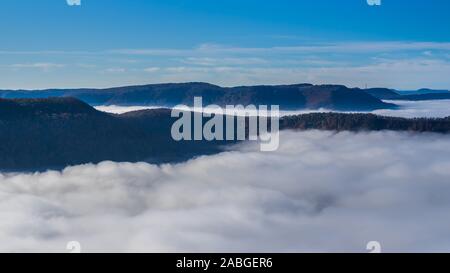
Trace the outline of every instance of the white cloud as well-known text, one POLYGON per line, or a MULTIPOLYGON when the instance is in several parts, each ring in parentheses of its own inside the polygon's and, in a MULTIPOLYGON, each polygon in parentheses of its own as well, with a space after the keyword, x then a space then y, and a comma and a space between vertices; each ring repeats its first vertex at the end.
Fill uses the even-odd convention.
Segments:
POLYGON ((301 82, 341 84, 361 87, 367 86, 385 87, 401 89, 416 89, 424 87, 445 89, 450 87, 450 82, 446 75, 450 74, 450 65, 445 56, 446 51, 450 50, 450 43, 420 42, 338 42, 334 43, 293 46, 282 46, 254 48, 240 47, 232 47, 214 44, 205 44, 193 49, 166 50, 162 49, 126 50, 111 51, 115 54, 172 56, 185 57, 178 60, 181 64, 172 64, 155 76, 154 82, 171 81, 177 82, 188 81, 205 81, 226 86, 260 84, 288 84, 301 82), (425 56, 422 52, 431 52, 437 50, 441 53, 425 56))
POLYGON ((450 63, 443 60, 416 58, 407 59, 378 59, 372 64, 336 66, 336 63, 323 64, 315 63, 314 67, 298 65, 288 67, 284 66, 258 65, 242 66, 218 66, 208 65, 174 66, 164 68, 153 75, 152 82, 179 82, 202 81, 225 86, 272 84, 289 84, 303 82, 307 82, 315 84, 340 84, 352 87, 383 87, 412 90, 425 87, 439 89, 448 89, 450 85, 450 80, 448 76, 450 72, 450 63))
POLYGON ((187 49, 125 49, 109 50, 108 52, 114 54, 137 55, 149 55, 153 56, 157 55, 174 56, 186 56, 194 54, 228 54, 232 53, 239 54, 281 53, 365 53, 384 52, 407 51, 442 50, 450 50, 450 43, 430 42, 416 42, 394 41, 376 41, 370 42, 365 41, 361 42, 343 42, 327 43, 305 44, 294 46, 253 47, 239 47, 205 43, 195 48, 187 49))
POLYGON ((375 114, 389 116, 411 118, 424 117, 433 118, 437 118, 450 117, 450 100, 433 100, 429 101, 387 101, 398 105, 402 108, 395 110, 389 109, 372 111, 375 114))
POLYGON ((397 59, 383 60, 375 63, 358 66, 334 67, 327 67, 306 69, 302 72, 309 77, 312 82, 322 81, 323 82, 343 84, 351 86, 358 86, 362 87, 367 84, 371 87, 390 87, 400 89, 413 90, 421 86, 439 89, 447 89, 450 85, 450 81, 445 77, 450 71, 450 63, 446 61, 437 59, 407 58, 403 59, 397 59))
POLYGON ((149 73, 153 73, 158 71, 161 69, 158 67, 147 67, 149 68, 145 68, 144 71, 149 73))
POLYGON ((101 52, 85 51, 71 51, 53 50, 33 51, 14 51, 0 50, 0 55, 89 55, 98 54, 101 52))
MULTIPOLYGON (((401 107, 398 109, 381 109, 372 111, 371 113, 384 116, 411 118, 418 118, 422 117, 433 118, 442 118, 450 116, 450 100, 429 100, 427 101, 387 101, 385 102, 393 103, 401 107)), ((111 113, 120 114, 132 111, 149 109, 166 108, 168 106, 123 106, 109 105, 107 106, 96 106, 95 108, 98 110, 111 113)), ((342 112, 328 109, 324 109, 310 110, 309 109, 294 111, 290 110, 284 111, 280 111, 280 116, 298 115, 301 114, 325 112, 342 112)), ((219 111, 214 111, 214 109, 204 109, 192 109, 195 111, 213 113, 222 113, 219 111)), ((246 115, 246 111, 242 111, 241 115, 246 115)), ((257 115, 257 110, 252 114, 257 115)), ((347 114, 352 112, 343 112, 347 114)))
POLYGON ((150 106, 127 106, 107 105, 103 105, 101 106, 95 106, 95 109, 99 110, 104 112, 117 114, 121 114, 134 111, 146 110, 153 109, 165 108, 166 107, 150 106))
POLYGON ((22 64, 14 64, 9 66, 13 69, 30 69, 28 68, 36 69, 40 69, 46 71, 56 68, 61 68, 65 66, 66 65, 54 63, 26 63, 22 64))
MULTIPOLYGON (((71 78, 71 86, 67 82, 60 87, 110 87, 114 85, 156 83, 167 82, 203 81, 226 86, 264 84, 289 84, 301 82, 341 84, 362 87, 366 85, 403 89, 418 89, 424 87, 442 89, 450 89, 450 68, 448 56, 450 49, 450 43, 393 41, 355 42, 348 41, 323 43, 304 42, 288 46, 254 47, 230 46, 215 44, 203 44, 197 47, 172 49, 171 48, 125 49, 90 51, 0 51, 0 55, 5 55, 5 59, 22 59, 19 55, 44 55, 58 59, 64 58, 64 62, 71 65, 63 71, 54 70, 55 79, 48 83, 46 87, 54 87, 71 78), (91 70, 76 65, 82 60, 91 60, 94 56, 100 71, 105 77, 95 77, 86 82, 87 75, 91 75, 91 70), (126 69, 127 73, 120 73, 117 68, 126 69), (115 71, 104 71, 110 67, 115 71), (151 73, 151 79, 147 73, 151 73), (65 73, 70 74, 69 78, 65 73)), ((15 89, 34 87, 44 88, 41 77, 29 68, 23 76, 8 70, 9 75, 5 76, 4 86, 11 86, 15 89), (19 77, 36 78, 40 80, 28 81, 25 86, 19 77)), ((42 67, 46 64, 19 64, 13 69, 42 67)), ((8 61, 15 63, 21 62, 16 60, 8 61)), ((0 63, 0 68, 6 66, 0 63)))
POLYGON ((379 240, 385 251, 450 251, 450 221, 447 216, 450 208, 450 140, 449 136, 384 132, 361 134, 308 131, 308 132, 282 132, 280 151, 273 153, 261 153, 256 143, 244 144, 235 151, 201 158, 182 164, 159 167, 147 164, 105 163, 68 168, 61 172, 49 172, 34 174, 0 174, 0 249, 6 251, 29 250, 64 251, 67 241, 80 240, 85 251, 260 251, 364 251, 367 241, 379 240))
POLYGON ((257 65, 266 64, 269 62, 268 61, 261 58, 220 58, 200 57, 189 57, 182 60, 180 61, 183 63, 194 65, 207 66, 227 66, 234 65, 232 66, 245 65, 257 65))
POLYGON ((250 47, 230 46, 218 44, 205 43, 193 48, 170 48, 114 49, 99 51, 72 51, 54 50, 32 51, 14 51, 0 50, 0 55, 107 55, 111 54, 126 55, 172 56, 189 56, 193 54, 210 53, 246 53, 244 54, 287 52, 322 53, 332 53, 336 52, 345 53, 362 53, 406 51, 443 50, 450 50, 450 43, 444 42, 425 42, 415 41, 411 42, 405 41, 353 41, 341 42, 320 43, 308 43, 304 42, 299 45, 289 46, 255 47, 250 47))
POLYGON ((117 67, 113 68, 108 68, 103 71, 106 73, 122 73, 126 72, 126 69, 124 68, 117 67))

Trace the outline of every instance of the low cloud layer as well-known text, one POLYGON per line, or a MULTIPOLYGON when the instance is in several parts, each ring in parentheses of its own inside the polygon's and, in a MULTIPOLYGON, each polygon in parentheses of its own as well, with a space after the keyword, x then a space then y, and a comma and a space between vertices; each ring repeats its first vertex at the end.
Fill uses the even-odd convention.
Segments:
POLYGON ((385 132, 355 134, 308 131, 308 132, 282 132, 280 150, 273 153, 260 153, 258 143, 246 143, 222 154, 199 158, 183 164, 158 167, 153 165, 104 162, 97 165, 87 165, 68 168, 61 172, 49 172, 33 174, 0 174, 0 251, 65 251, 66 242, 75 240, 81 243, 84 251, 195 251, 281 251, 286 252, 309 251, 352 251, 365 252, 367 241, 380 241, 384 251, 450 251, 450 221, 447 214, 450 209, 450 136, 385 132))
POLYGON ((401 108, 397 110, 388 109, 382 110, 378 110, 372 112, 380 115, 390 116, 394 116, 410 118, 421 117, 425 117, 429 118, 436 117, 441 118, 450 116, 450 100, 431 100, 429 101, 388 101, 388 102, 396 104, 400 106, 401 108))
MULTIPOLYGON (((450 100, 432 100, 428 101, 386 101, 400 106, 400 109, 383 109, 372 111, 371 113, 379 115, 387 116, 411 118, 422 117, 432 117, 441 118, 450 116, 450 100)), ((97 106, 96 109, 101 111, 119 114, 127 112, 139 110, 161 108, 161 106, 151 106, 147 107, 143 106, 120 106, 110 105, 108 106, 97 106)), ((333 110, 325 109, 321 109, 317 110, 286 111, 280 111, 280 115, 283 116, 312 113, 319 112, 330 112, 333 110)), ((202 111, 198 109, 193 109, 197 111, 202 111)), ((253 114, 257 115, 256 110, 253 114)), ((245 115, 245 112, 241 113, 245 115)))

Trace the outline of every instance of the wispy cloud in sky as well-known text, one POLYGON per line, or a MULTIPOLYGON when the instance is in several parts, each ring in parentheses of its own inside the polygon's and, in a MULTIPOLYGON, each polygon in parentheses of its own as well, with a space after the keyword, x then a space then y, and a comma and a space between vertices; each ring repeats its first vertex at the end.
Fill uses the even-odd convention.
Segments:
POLYGON ((324 43, 317 43, 309 45, 283 46, 259 47, 242 47, 225 45, 213 43, 205 43, 193 48, 175 48, 119 49, 114 49, 95 51, 48 50, 30 51, 0 50, 0 55, 93 55, 112 54, 135 55, 177 56, 186 56, 200 54, 237 53, 251 54, 262 53, 275 53, 279 52, 284 53, 290 52, 311 53, 336 53, 343 52, 350 53, 359 52, 361 53, 402 51, 421 50, 450 50, 450 43, 442 42, 415 42, 393 41, 384 41, 348 42, 324 43))
POLYGON ((203 54, 224 54, 228 53, 248 54, 271 53, 359 53, 377 53, 398 51, 427 50, 450 50, 450 43, 441 42, 411 42, 391 41, 381 42, 373 41, 371 42, 348 42, 326 43, 319 43, 311 45, 285 46, 259 47, 245 47, 227 46, 219 44, 213 44, 205 43, 195 48, 189 49, 123 49, 109 50, 108 53, 132 55, 160 55, 177 56, 203 54))
POLYGON ((214 44, 203 44, 194 48, 126 49, 91 51, 70 51, 0 52, 2 56, 0 71, 6 77, 0 88, 88 87, 110 87, 116 85, 156 83, 161 82, 203 81, 226 86, 256 84, 284 84, 304 82, 319 84, 330 83, 361 87, 367 86, 386 87, 402 89, 416 89, 424 87, 446 89, 450 89, 450 80, 447 76, 450 71, 450 61, 447 57, 450 51, 450 43, 430 42, 344 42, 313 44, 304 44, 295 46, 239 47, 214 44), (42 80, 38 71, 20 69, 21 74, 16 73, 19 68, 38 68, 48 71, 52 68, 61 68, 63 62, 65 70, 52 69, 52 76, 42 80), (28 82, 18 81, 18 77, 28 77, 28 82), (83 67, 78 64, 83 63, 83 67))
POLYGON ((22 64, 12 64, 10 67, 15 70, 20 69, 27 69, 31 68, 44 70, 47 71, 54 68, 61 68, 65 66, 64 64, 48 63, 26 63, 22 64))

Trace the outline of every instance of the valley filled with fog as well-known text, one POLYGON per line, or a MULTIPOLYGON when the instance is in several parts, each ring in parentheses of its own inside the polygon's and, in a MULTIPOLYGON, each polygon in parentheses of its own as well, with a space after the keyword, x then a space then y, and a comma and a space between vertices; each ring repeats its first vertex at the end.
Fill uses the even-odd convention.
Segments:
MULTIPOLYGON (((266 153, 260 151, 258 142, 245 142, 229 147, 220 154, 198 157, 184 163, 155 165, 144 163, 124 163, 106 162, 68 167, 63 170, 31 173, 0 173, 0 209, 3 215, 0 221, 0 252, 22 251, 33 252, 66 252, 67 241, 79 241, 86 252, 285 252, 367 252, 366 244, 371 241, 380 241, 383 251, 450 251, 450 223, 447 216, 450 205, 450 135, 425 133, 392 132, 388 131, 358 133, 309 130, 311 131, 281 131, 279 151, 266 153)), ((450 100, 435 101, 387 101, 402 106, 396 110, 376 110, 374 114, 403 117, 450 117, 450 100)), ((98 111, 121 113, 161 107, 121 106, 97 106, 98 111)), ((281 111, 280 116, 328 111, 324 109, 315 111, 281 111)), ((214 112, 210 109, 193 109, 197 111, 214 112)))
MULTIPOLYGON (((148 265, 182 271, 279 271, 283 267, 304 267, 296 253, 355 253, 450 252, 450 1, 387 1, 382 0, 316 1, 167 0, 163 1, 13 0, 1 2, 0 21, 0 253, 158 253, 163 255, 140 255, 148 265), (258 258, 250 253, 266 253, 258 258)), ((38 257, 39 263, 22 260, 36 270, 40 263, 48 270, 54 263, 38 257)), ((6 258, 16 268, 22 264, 6 258)), ((119 261, 102 263, 115 266, 119 261)))
POLYGON ((221 154, 196 158, 185 163, 161 165, 104 162, 97 165, 84 165, 67 168, 60 172, 52 171, 37 173, 0 173, 0 208, 3 216, 0 220, 0 251, 46 251, 65 252, 66 243, 73 240, 81 242, 84 251, 225 252, 231 251, 284 252, 311 251, 347 251, 366 252, 365 245, 370 241, 380 241, 384 251, 450 251, 450 222, 447 217, 450 205, 450 135, 383 132, 363 133, 311 131, 301 132, 282 131, 280 138, 280 150, 269 153, 260 152, 258 142, 242 143, 221 154))
MULTIPOLYGON (((393 103, 399 106, 399 109, 381 109, 372 111, 371 113, 379 115, 396 117, 413 118, 419 118, 423 117, 430 118, 441 118, 450 116, 450 100, 440 100, 418 101, 404 101, 396 100, 394 101, 384 101, 389 103, 393 103)), ((166 108, 163 106, 123 106, 109 105, 107 106, 96 106, 95 108, 100 111, 118 114, 121 114, 132 111, 151 109, 166 108)), ((327 109, 320 109, 318 110, 309 110, 287 111, 280 111, 280 116, 284 116, 322 112, 340 112, 327 109)), ((199 111, 211 113, 218 112, 213 109, 204 109, 193 108, 194 111, 199 111)), ((251 111, 250 113, 257 115, 257 111, 251 111)))

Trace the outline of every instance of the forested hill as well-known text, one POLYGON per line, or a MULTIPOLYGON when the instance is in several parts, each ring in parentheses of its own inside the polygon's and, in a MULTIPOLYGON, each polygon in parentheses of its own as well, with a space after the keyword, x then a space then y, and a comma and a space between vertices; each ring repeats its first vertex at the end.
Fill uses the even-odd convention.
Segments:
MULTIPOLYGON (((179 162, 201 155, 213 154, 222 151, 224 146, 236 142, 214 141, 174 141, 171 136, 171 128, 176 119, 171 117, 170 109, 146 110, 117 115, 100 112, 80 100, 69 98, 52 98, 50 99, 32 99, 8 100, 0 99, 0 170, 10 171, 60 169, 70 165, 89 163, 96 163, 107 160, 122 162, 137 162, 142 161, 154 163, 179 162)), ((440 119, 408 119, 376 116, 371 114, 352 114, 318 113, 281 118, 280 129, 306 130, 311 129, 342 131, 341 130, 359 131, 384 130, 450 133, 450 118, 440 119)))
POLYGON ((179 104, 190 105, 194 104, 194 97, 202 97, 204 105, 216 104, 222 106, 229 105, 279 105, 281 109, 318 109, 322 108, 334 110, 363 111, 369 111, 377 109, 385 109, 396 108, 394 104, 386 103, 375 97, 358 89, 354 89, 339 85, 317 85, 305 84, 261 86, 222 87, 206 83, 168 83, 137 86, 132 86, 102 89, 67 89, 18 91, 0 91, 0 98, 37 98, 60 97, 75 97, 91 105, 120 105, 125 106, 154 105, 171 107, 179 104))
POLYGON ((418 118, 412 119, 380 116, 372 114, 368 114, 356 113, 352 114, 336 113, 313 113, 309 114, 285 117, 280 120, 280 128, 283 129, 309 130, 311 129, 341 131, 376 131, 385 130, 400 131, 423 132, 446 133, 450 133, 450 117, 444 118, 418 118))

